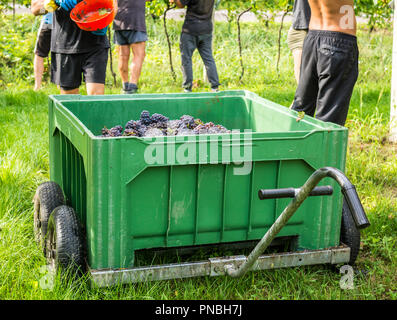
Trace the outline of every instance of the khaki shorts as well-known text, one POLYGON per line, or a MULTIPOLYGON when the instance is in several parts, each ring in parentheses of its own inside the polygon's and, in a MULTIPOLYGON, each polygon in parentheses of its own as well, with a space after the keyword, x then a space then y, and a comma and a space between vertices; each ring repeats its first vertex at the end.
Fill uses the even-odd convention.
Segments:
POLYGON ((288 32, 287 40, 288 46, 291 51, 298 49, 302 50, 303 46, 304 40, 308 32, 307 30, 296 30, 292 28, 290 28, 288 32))

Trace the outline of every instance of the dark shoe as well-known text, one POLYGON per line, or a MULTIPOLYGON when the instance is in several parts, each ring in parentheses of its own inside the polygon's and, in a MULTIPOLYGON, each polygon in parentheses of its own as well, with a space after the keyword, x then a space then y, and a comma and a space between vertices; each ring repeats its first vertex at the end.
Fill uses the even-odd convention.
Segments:
POLYGON ((123 85, 123 93, 126 94, 133 94, 137 93, 138 89, 138 86, 136 84, 132 83, 128 83, 128 85, 123 85))
POLYGON ((132 94, 133 93, 137 93, 138 89, 138 88, 137 84, 133 83, 131 83, 129 84, 129 88, 132 94))
POLYGON ((128 94, 129 92, 129 82, 125 82, 124 84, 123 82, 122 89, 122 93, 124 94, 128 94))

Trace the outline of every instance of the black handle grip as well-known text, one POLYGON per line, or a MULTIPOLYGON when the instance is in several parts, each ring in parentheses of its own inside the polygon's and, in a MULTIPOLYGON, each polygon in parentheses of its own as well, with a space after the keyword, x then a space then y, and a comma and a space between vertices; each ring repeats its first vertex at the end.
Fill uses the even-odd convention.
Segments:
POLYGON ((369 226, 371 224, 366 216, 364 209, 361 203, 355 188, 353 184, 345 188, 342 188, 342 193, 344 194, 344 198, 352 214, 352 216, 358 229, 363 229, 369 226))
MULTIPOLYGON (((285 188, 283 189, 263 189, 259 190, 258 195, 261 200, 267 199, 290 198, 294 198, 299 190, 301 189, 289 188, 285 188)), ((315 187, 310 194, 310 196, 319 196, 332 195, 333 193, 333 188, 330 186, 318 186, 320 187, 315 187)))

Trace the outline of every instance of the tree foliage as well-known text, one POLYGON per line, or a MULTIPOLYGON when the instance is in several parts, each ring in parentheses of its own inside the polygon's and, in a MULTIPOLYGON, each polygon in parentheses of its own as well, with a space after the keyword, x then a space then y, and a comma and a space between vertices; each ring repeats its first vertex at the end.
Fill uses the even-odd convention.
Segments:
POLYGON ((31 0, 0 0, 0 14, 4 12, 3 11, 7 10, 11 10, 17 5, 21 5, 26 7, 30 6, 31 0))
MULTIPOLYGON (((217 8, 227 10, 229 22, 236 21, 238 14, 246 10, 251 7, 250 11, 255 13, 259 18, 268 20, 273 18, 275 13, 280 13, 284 12, 293 5, 294 0, 216 0, 217 8)), ((391 20, 393 12, 392 8, 389 6, 390 0, 354 0, 356 14, 368 18, 368 25, 371 30, 378 27, 383 28, 387 26, 391 20)), ((153 0, 147 3, 148 13, 154 17, 160 17, 163 13, 169 4, 169 0, 153 0)), ((0 13, 5 9, 12 9, 14 3, 28 7, 30 4, 31 0, 0 0, 0 13)))
POLYGON ((391 0, 355 0, 355 10, 357 15, 363 16, 369 19, 368 21, 368 25, 371 31, 377 27, 384 28, 390 25, 391 20, 393 15, 393 10, 389 4, 391 0))
MULTIPOLYGON (((217 5, 217 9, 227 10, 229 23, 237 20, 239 14, 251 8, 249 11, 255 13, 258 19, 272 20, 276 14, 281 14, 287 11, 291 12, 294 0, 216 0, 217 5)), ((362 16, 368 19, 368 25, 370 29, 387 27, 392 18, 393 12, 392 8, 389 6, 390 0, 355 0, 355 11, 357 15, 362 16)), ((153 16, 160 17, 169 3, 169 0, 153 0, 148 3, 148 12, 153 16)), ((22 2, 26 0, 18 0, 22 2)))

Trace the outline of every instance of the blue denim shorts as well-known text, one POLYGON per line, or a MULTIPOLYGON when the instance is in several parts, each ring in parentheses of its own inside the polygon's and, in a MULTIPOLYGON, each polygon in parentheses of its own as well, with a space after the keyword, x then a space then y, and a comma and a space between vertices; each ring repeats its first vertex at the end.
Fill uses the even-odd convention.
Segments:
POLYGON ((117 45, 127 45, 140 42, 144 42, 148 40, 148 38, 146 32, 130 30, 115 30, 114 33, 114 43, 117 45))

